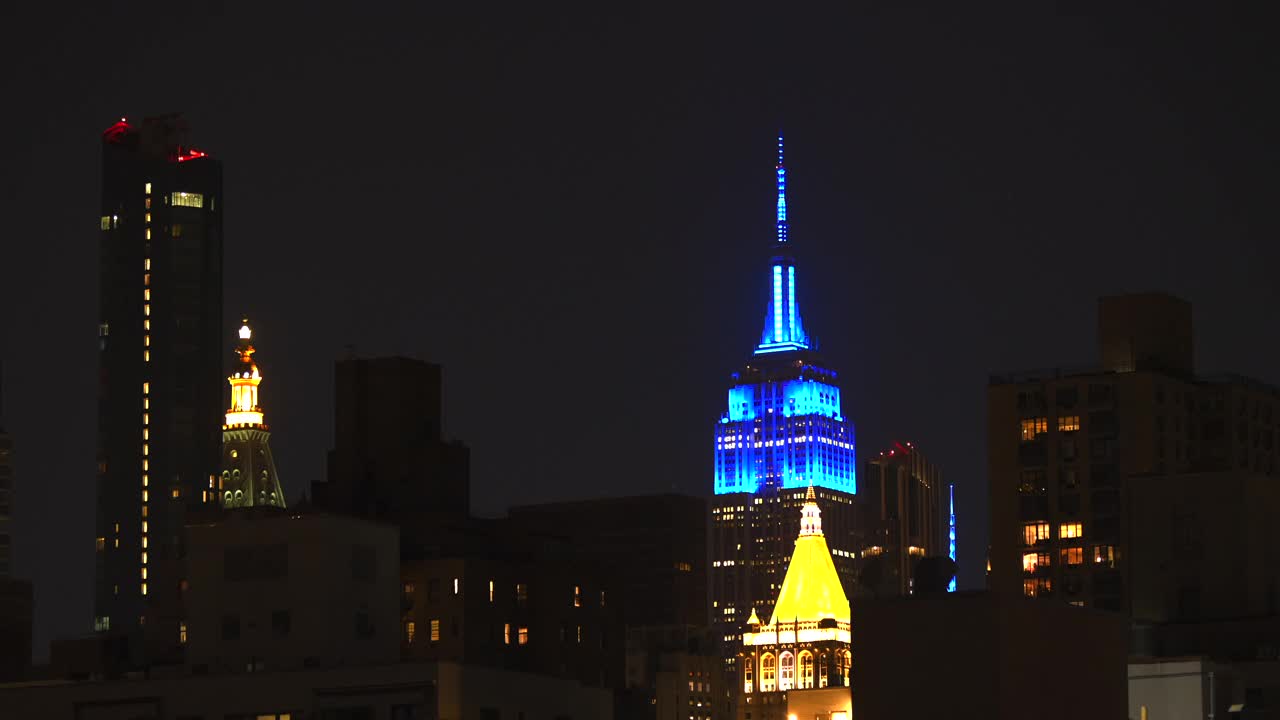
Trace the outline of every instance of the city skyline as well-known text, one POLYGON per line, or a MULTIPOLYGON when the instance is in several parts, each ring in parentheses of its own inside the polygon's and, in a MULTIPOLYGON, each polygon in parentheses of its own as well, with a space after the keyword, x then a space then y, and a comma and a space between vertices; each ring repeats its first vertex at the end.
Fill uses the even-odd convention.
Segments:
MULTIPOLYGON (((115 18, 90 14, 66 32, 74 62, 19 45, 18 98, 47 125, 33 135, 21 113, 3 120, 20 143, 11 197, 14 244, 4 302, 12 311, 4 336, 7 426, 18 449, 17 571, 39 581, 41 642, 53 634, 49 614, 76 618, 62 635, 88 622, 82 604, 92 566, 94 249, 96 134, 124 111, 184 109, 204 144, 228 164, 226 322, 247 311, 271 342, 273 440, 290 500, 322 473, 330 433, 332 363, 352 343, 361 355, 405 353, 441 363, 446 375, 447 434, 472 445, 479 511, 535 501, 671 490, 703 495, 711 472, 705 424, 722 410, 719 387, 759 328, 761 247, 773 232, 760 153, 780 125, 807 169, 796 185, 805 250, 805 309, 846 385, 843 402, 867 449, 906 439, 926 448, 956 487, 962 586, 979 581, 986 521, 983 397, 988 372, 1095 356, 1079 339, 1091 337, 1093 298, 1122 290, 1163 289, 1185 297, 1203 314, 1200 367, 1235 370, 1273 382, 1278 349, 1268 323, 1275 292, 1261 274, 1277 252, 1263 244, 1264 101, 1232 107, 1216 101, 1251 83, 1250 46, 1179 56, 1190 18, 1174 18, 1164 33, 1133 34, 1138 17, 1078 18, 1050 28, 1043 17, 1009 16, 983 31, 980 19, 959 20, 974 44, 1029 52, 1024 68, 1007 68, 995 51, 938 67, 964 40, 931 25, 908 50, 893 50, 874 35, 915 21, 910 15, 845 18, 810 45, 787 39, 782 67, 772 68, 762 19, 735 17, 728 28, 695 16, 677 39, 681 51, 652 68, 624 58, 590 33, 573 38, 621 73, 585 68, 566 51, 519 70, 522 55, 565 33, 549 26, 457 79, 431 72, 430 60, 468 58, 461 39, 422 49, 418 37, 368 15, 353 22, 351 56, 327 59, 304 39, 268 49, 286 18, 269 14, 246 56, 163 67, 166 83, 141 82, 155 49, 104 38, 145 36, 115 18), (561 383, 529 382, 561 372, 568 342, 578 387, 641 377, 582 438, 566 439, 561 383), (451 113, 401 94, 406 71, 386 84, 361 85, 408 56, 451 113), (671 438, 669 455, 616 464, 616 437, 645 429, 671 438), (563 100, 563 110, 508 120, 478 87, 496 83, 522 107, 563 100), (497 409, 512 403, 550 411, 557 420, 511 433, 497 409), (109 56, 110 87, 83 73, 84 59, 109 56), (701 48, 705 39, 743 62, 730 70, 701 48), (58 377, 67 389, 54 404, 36 377, 58 377), (30 78, 37 68, 63 83, 60 93, 30 78), (360 38, 362 28, 391 32, 387 44, 360 38), (331 102, 330 83, 354 94, 347 104, 331 102), (221 107, 263 101, 252 116, 221 107), (570 71, 564 83, 538 81, 557 70, 570 71), (1081 50, 1072 63, 1054 56, 1065 48, 1081 50), (259 62, 269 72, 240 87, 259 62), (38 528, 56 507, 64 521, 38 528), (592 468, 620 466, 603 482, 592 468), (1001 36, 1011 26, 1032 27, 1022 36, 1001 36)), ((227 19, 213 18, 160 43, 210 47, 227 19)), ((640 32, 584 19, 583 26, 638 48, 640 32)), ((463 22, 459 37, 501 44, 463 22)))

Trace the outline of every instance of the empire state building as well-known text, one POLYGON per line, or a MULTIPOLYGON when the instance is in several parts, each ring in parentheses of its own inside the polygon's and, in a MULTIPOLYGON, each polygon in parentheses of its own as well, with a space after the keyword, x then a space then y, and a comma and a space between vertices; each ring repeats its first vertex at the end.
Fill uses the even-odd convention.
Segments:
POLYGON ((840 581, 850 595, 854 584, 853 502, 857 488, 854 429, 844 416, 838 375, 816 351, 816 344, 805 329, 800 315, 797 265, 790 252, 787 216, 787 179, 780 136, 776 169, 777 195, 776 235, 765 277, 770 292, 761 339, 741 370, 732 374, 727 394, 728 407, 716 425, 710 586, 712 620, 728 650, 742 644, 742 633, 753 608, 762 618, 771 615, 800 527, 801 510, 811 485, 826 526, 826 536, 840 581))

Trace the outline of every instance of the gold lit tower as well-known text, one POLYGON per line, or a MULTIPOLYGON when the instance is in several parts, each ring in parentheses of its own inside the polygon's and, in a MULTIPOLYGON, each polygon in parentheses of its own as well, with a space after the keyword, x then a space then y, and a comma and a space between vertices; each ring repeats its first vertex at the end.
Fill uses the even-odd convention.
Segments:
POLYGON ((851 668, 851 609, 822 530, 820 510, 813 487, 809 487, 802 507, 800 530, 768 624, 762 623, 753 608, 738 658, 742 673, 738 710, 738 719, 779 720, 801 717, 816 717, 847 720, 851 714, 850 674, 851 668))
POLYGON ((247 318, 243 318, 236 353, 240 362, 228 379, 231 389, 231 401, 223 428, 222 465, 219 488, 222 507, 227 509, 254 506, 266 506, 285 507, 285 501, 269 444, 270 434, 261 408, 258 403, 258 394, 262 376, 252 357, 255 351, 251 343, 252 335, 247 318))

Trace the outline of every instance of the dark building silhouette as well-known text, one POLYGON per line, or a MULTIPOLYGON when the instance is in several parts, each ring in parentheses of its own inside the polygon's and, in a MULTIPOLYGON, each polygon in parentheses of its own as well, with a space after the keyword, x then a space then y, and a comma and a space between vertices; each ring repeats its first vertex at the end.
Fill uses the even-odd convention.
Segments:
POLYGON ((15 487, 13 457, 13 439, 4 427, 3 400, 3 365, 0 363, 0 579, 11 577, 13 568, 12 518, 14 513, 14 501, 15 487))
POLYGON ((857 504, 857 524, 859 567, 857 594, 883 597, 911 594, 916 567, 925 557, 946 556, 948 552, 949 494, 937 468, 911 443, 895 443, 894 447, 864 462, 857 504))
POLYGON ((400 526, 402 544, 407 546, 423 542, 423 534, 438 517, 466 517, 470 509, 469 450, 463 443, 443 439, 442 373, 439 365, 401 357, 347 358, 335 364, 335 403, 334 448, 329 452, 327 481, 312 483, 313 501, 317 506, 337 512, 355 514, 388 522, 400 526))
POLYGON ((1126 717, 1126 639, 1123 618, 1113 613, 1041 603, 1016 596, 985 592, 962 592, 883 599, 865 598, 852 603, 852 623, 855 630, 852 708, 851 718, 985 718, 1012 720, 1029 716, 1058 719, 1126 717))
MULTIPOLYGON (((1227 471, 1130 478, 1127 483, 1132 631, 1132 654, 1148 657, 1205 656, 1224 663, 1280 661, 1280 538, 1274 531, 1275 518, 1280 515, 1280 481, 1262 474, 1231 470, 1227 471)), ((1280 686, 1280 672, 1275 672, 1269 685, 1280 686)))
POLYGON ((622 609, 623 621, 629 626, 664 625, 706 626, 707 622, 707 566, 708 506, 704 498, 671 494, 577 501, 512 507, 509 513, 510 522, 521 529, 546 536, 560 536, 571 542, 584 562, 591 563, 593 573, 615 592, 615 600, 622 609))
MULTIPOLYGON (((1191 349, 1191 311, 1188 303, 1165 295, 1147 294, 1104 298, 1099 302, 1099 340, 1104 364, 1096 367, 1025 372, 993 377, 988 392, 991 546, 989 583, 997 591, 1058 599, 1077 605, 1134 613, 1134 595, 1148 592, 1133 585, 1147 576, 1136 574, 1128 484, 1133 479, 1231 471, 1275 478, 1280 474, 1280 390, 1244 377, 1195 375, 1191 349)), ((1220 492, 1204 474, 1202 492, 1220 492)))
POLYGON ((181 540, 186 510, 207 501, 212 475, 219 466, 222 400, 222 310, 223 204, 221 163, 189 145, 186 122, 178 115, 165 115, 131 125, 123 119, 103 133, 99 269, 100 274, 95 607, 94 629, 132 634, 144 627, 160 646, 176 646, 178 635, 181 540))

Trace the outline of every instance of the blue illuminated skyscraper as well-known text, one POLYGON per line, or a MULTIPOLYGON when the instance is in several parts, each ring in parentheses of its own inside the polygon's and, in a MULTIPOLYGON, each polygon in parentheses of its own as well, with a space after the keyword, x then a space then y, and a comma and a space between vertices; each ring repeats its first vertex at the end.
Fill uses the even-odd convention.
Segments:
POLYGON ((807 489, 812 485, 822 515, 826 538, 846 593, 852 595, 854 580, 853 500, 857 488, 854 430, 843 414, 837 375, 816 352, 816 345, 804 328, 798 302, 797 264, 790 252, 783 141, 779 136, 775 171, 777 187, 775 236, 765 275, 769 294, 762 337, 741 371, 732 374, 727 408, 715 428, 711 582, 712 618, 728 647, 740 642, 742 627, 753 610, 761 617, 768 617, 789 562, 807 489))
POLYGON ((715 472, 715 494, 756 492, 768 485, 784 488, 828 488, 849 493, 856 493, 856 470, 853 427, 843 417, 837 375, 813 351, 798 308, 796 263, 788 253, 786 182, 782 137, 778 137, 776 241, 769 271, 770 296, 762 338, 746 368, 732 376, 733 383, 728 392, 728 406, 716 431, 715 472))

